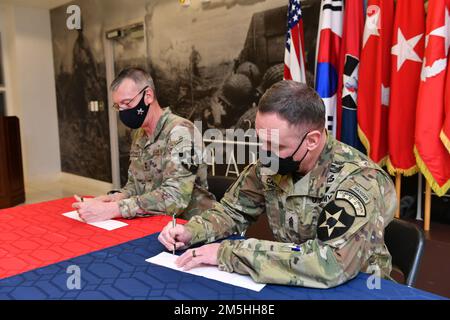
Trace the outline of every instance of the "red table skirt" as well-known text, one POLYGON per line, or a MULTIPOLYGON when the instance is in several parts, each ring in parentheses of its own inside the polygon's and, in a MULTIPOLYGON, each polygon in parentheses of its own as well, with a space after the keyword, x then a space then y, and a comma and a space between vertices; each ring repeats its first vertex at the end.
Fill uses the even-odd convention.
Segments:
MULTIPOLYGON (((143 237, 158 232, 172 220, 170 216, 155 216, 130 220, 120 219, 129 225, 112 231, 105 230, 66 217, 61 214, 74 210, 71 206, 74 201, 73 197, 58 200, 0 210, 0 279, 8 277, 65 260, 143 237)), ((177 223, 183 224, 187 221, 178 219, 177 223)))

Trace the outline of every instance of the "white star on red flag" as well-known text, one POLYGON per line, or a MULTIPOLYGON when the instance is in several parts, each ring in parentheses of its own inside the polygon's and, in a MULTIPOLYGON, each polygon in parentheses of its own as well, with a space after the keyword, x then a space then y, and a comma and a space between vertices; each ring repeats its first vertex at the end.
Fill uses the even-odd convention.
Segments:
POLYGON ((449 11, 447 8, 445 11, 445 21, 444 25, 436 29, 435 29, 427 35, 426 40, 426 45, 428 44, 428 40, 430 35, 443 37, 445 40, 445 48, 448 50, 450 46, 450 16, 449 11))
POLYGON ((417 44, 421 38, 423 34, 420 34, 407 40, 405 38, 400 28, 398 30, 398 35, 397 44, 392 47, 391 53, 397 56, 397 71, 399 71, 405 61, 408 60, 419 62, 423 61, 419 56, 414 50, 414 48, 417 44))
POLYGON ((379 30, 380 22, 380 8, 377 6, 372 6, 368 8, 368 10, 370 9, 374 11, 370 16, 368 13, 366 20, 363 37, 363 47, 365 46, 368 40, 371 35, 378 36, 380 36, 379 30))

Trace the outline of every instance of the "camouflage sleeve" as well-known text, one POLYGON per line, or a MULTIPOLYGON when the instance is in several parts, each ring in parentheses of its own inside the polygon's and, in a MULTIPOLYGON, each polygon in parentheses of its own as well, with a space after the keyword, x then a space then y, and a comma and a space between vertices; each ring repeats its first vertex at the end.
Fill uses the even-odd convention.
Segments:
POLYGON ((202 214, 198 216, 194 216, 185 226, 192 233, 192 239, 190 245, 201 242, 212 242, 218 239, 224 238, 234 233, 240 233, 247 229, 250 223, 254 222, 260 214, 265 212, 263 189, 262 185, 256 171, 256 165, 253 164, 246 167, 237 180, 225 194, 220 203, 216 203, 214 207, 206 211, 202 214))
POLYGON ((237 241, 223 241, 218 251, 219 269, 244 274, 248 274, 257 282, 310 287, 317 288, 328 288, 337 286, 353 278, 361 271, 368 270, 381 269, 380 276, 391 271, 391 262, 389 253, 384 244, 384 229, 393 217, 397 202, 392 182, 388 176, 374 170, 368 170, 348 178, 339 186, 332 200, 327 203, 321 210, 317 225, 317 237, 301 244, 273 242, 253 239, 237 241))
MULTIPOLYGON (((126 185, 121 188, 120 192, 125 195, 126 198, 131 198, 129 197, 135 196, 140 193, 138 189, 138 185, 136 181, 136 177, 134 176, 132 172, 129 167, 128 172, 128 179, 126 185)), ((136 130, 132 132, 132 145, 136 143, 136 140, 140 134, 143 134, 138 131, 140 130, 136 130)), ((131 161, 131 154, 130 156, 130 163, 131 161)))
POLYGON ((124 218, 132 218, 136 216, 145 216, 156 213, 170 215, 180 215, 188 205, 189 205, 194 187, 198 167, 202 150, 202 139, 194 138, 193 131, 195 129, 180 125, 176 125, 171 131, 167 139, 167 146, 166 151, 163 155, 163 181, 159 188, 147 193, 130 197, 119 202, 119 206, 120 212, 124 218))
POLYGON ((129 198, 138 194, 137 185, 134 177, 130 169, 128 171, 128 179, 126 184, 122 189, 121 187, 120 192, 124 194, 126 198, 129 198))

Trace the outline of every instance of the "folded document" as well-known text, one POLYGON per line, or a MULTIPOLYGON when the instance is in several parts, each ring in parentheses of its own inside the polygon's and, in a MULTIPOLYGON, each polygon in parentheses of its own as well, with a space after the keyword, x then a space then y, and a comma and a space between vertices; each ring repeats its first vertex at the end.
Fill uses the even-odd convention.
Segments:
POLYGON ((252 278, 248 276, 242 275, 235 273, 229 273, 224 271, 220 271, 216 266, 207 266, 197 267, 187 271, 184 271, 183 269, 176 266, 175 261, 179 256, 165 252, 163 252, 153 257, 146 260, 148 262, 179 271, 191 274, 226 283, 232 285, 240 287, 259 292, 265 287, 265 284, 261 284, 254 282, 252 278))
MULTIPOLYGON (((90 225, 110 231, 123 227, 128 225, 129 224, 116 220, 105 220, 107 221, 102 221, 98 222, 88 223, 90 225)), ((73 212, 64 213, 63 215, 69 218, 85 223, 79 216, 78 212, 76 211, 71 211, 73 212)))

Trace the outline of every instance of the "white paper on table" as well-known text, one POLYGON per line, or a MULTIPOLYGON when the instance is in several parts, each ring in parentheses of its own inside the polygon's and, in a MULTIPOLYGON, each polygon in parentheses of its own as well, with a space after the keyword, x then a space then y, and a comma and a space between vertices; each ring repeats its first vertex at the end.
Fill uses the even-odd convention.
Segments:
MULTIPOLYGON (((123 227, 127 226, 128 224, 121 221, 115 220, 107 220, 105 221, 89 223, 87 224, 110 231, 123 227)), ((85 223, 79 216, 78 212, 76 211, 72 211, 70 212, 64 213, 63 216, 85 223)))
POLYGON ((216 266, 207 266, 197 267, 187 271, 184 271, 183 269, 176 266, 175 261, 178 257, 178 256, 167 252, 163 252, 155 256, 146 260, 147 262, 155 264, 175 270, 199 276, 218 281, 255 291, 260 292, 265 286, 265 284, 261 284, 254 282, 250 276, 241 275, 236 273, 230 273, 223 271, 219 270, 216 266))

